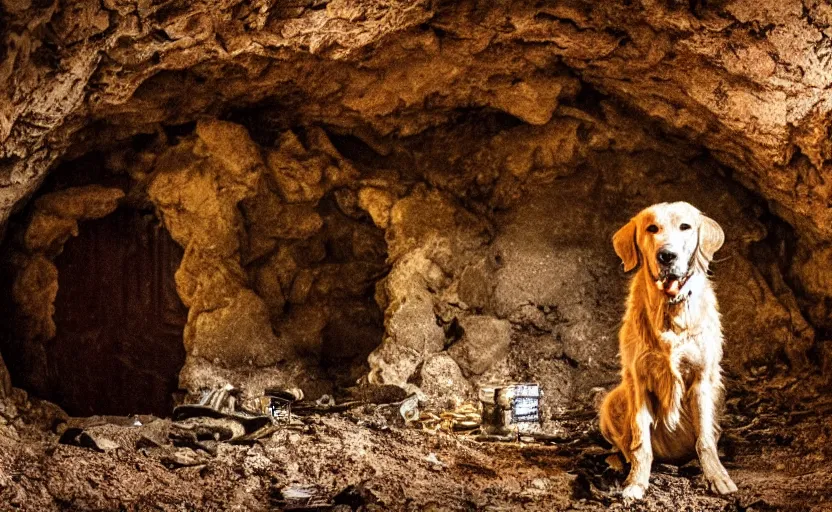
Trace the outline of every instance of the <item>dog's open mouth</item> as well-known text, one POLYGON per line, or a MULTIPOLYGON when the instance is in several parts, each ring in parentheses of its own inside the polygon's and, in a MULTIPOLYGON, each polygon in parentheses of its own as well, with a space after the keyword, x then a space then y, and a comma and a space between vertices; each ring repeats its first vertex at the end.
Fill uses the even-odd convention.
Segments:
POLYGON ((672 299, 677 297, 681 289, 687 281, 688 275, 680 277, 675 275, 669 274, 657 280, 656 283, 657 288, 670 298, 672 299))

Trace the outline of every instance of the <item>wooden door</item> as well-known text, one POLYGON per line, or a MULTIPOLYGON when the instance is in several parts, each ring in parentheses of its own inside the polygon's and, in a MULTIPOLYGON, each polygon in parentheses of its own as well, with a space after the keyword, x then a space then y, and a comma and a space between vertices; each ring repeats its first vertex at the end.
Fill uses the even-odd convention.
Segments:
POLYGON ((151 413, 163 416, 171 414, 172 394, 177 389, 178 375, 185 358, 182 335, 187 313, 175 290, 174 275, 184 253, 152 215, 123 207, 106 218, 81 223, 79 236, 69 240, 55 262, 59 272, 59 289, 55 306, 56 336, 47 346, 50 398, 74 415, 151 413))

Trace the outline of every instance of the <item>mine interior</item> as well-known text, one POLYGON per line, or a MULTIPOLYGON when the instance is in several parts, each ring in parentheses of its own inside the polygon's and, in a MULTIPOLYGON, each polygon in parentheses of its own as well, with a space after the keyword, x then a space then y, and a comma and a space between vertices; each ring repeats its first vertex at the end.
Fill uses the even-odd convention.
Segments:
POLYGON ((0 258, 0 502, 25 510, 389 510, 827 510, 832 502, 832 252, 829 207, 829 115, 815 101, 802 119, 772 122, 779 105, 810 94, 792 83, 781 96, 767 94, 795 76, 777 30, 817 30, 828 43, 832 12, 806 0, 800 16, 781 8, 754 14, 738 2, 657 2, 649 9, 626 2, 416 3, 315 1, 296 6, 254 2, 154 2, 134 10, 119 2, 79 2, 80 7, 2 2, 0 26, 16 87, 41 102, 0 127, 0 225, 4 226, 0 258), (627 474, 598 428, 598 404, 621 377, 617 341, 630 279, 612 247, 612 234, 649 204, 686 200, 716 220, 725 232, 725 243, 710 265, 725 334, 720 456, 740 491, 723 497, 707 489, 699 463, 654 463, 647 498, 634 506, 619 497, 627 474), (533 385, 537 437, 489 434, 482 390, 520 384, 533 385), (723 43, 734 48, 735 63, 708 53, 723 43), (90 69, 75 92, 66 72, 90 69), (9 44, 11 32, 35 44, 34 49, 9 44), (782 53, 768 67, 769 43, 782 53), (232 406, 208 412, 213 399, 232 406))

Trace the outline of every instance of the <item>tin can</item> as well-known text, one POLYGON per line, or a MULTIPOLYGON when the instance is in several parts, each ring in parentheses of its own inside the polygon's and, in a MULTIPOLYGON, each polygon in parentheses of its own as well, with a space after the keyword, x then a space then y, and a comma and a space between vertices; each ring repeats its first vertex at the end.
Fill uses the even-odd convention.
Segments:
POLYGON ((538 384, 534 383, 519 383, 515 384, 486 385, 479 388, 479 398, 482 408, 482 428, 485 433, 503 435, 513 433, 524 434, 540 432, 541 424, 540 405, 542 393, 538 384))

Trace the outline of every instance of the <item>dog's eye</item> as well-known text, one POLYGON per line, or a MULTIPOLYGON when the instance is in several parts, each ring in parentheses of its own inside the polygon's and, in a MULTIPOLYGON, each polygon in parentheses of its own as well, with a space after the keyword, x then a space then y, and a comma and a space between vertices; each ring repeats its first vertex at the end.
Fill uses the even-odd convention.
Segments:
POLYGON ((657 233, 659 230, 658 226, 654 225, 656 224, 650 224, 646 229, 648 232, 653 233, 657 233))
POLYGON ((680 225, 680 230, 685 231, 691 229, 691 226, 688 224, 684 223, 680 225))

